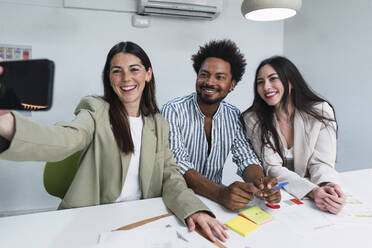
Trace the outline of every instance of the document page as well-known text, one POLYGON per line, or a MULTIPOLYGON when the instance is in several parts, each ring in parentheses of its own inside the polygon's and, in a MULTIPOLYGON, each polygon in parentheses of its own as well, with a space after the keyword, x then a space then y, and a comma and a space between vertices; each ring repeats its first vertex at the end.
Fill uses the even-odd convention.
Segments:
POLYGON ((109 232, 101 233, 98 241, 99 247, 106 248, 136 247, 147 248, 179 248, 179 242, 178 242, 176 230, 173 228, 158 227, 160 228, 135 229, 120 231, 109 232))
POLYGON ((316 207, 313 201, 309 200, 303 200, 299 201, 293 197, 293 196, 282 190, 281 192, 282 196, 282 199, 279 205, 280 207, 276 209, 271 208, 266 205, 263 201, 258 200, 257 203, 262 209, 273 217, 275 222, 283 226, 283 228, 287 228, 301 237, 303 237, 313 233, 319 230, 333 226, 334 224, 331 220, 326 217, 328 214, 323 212, 316 207))
POLYGON ((141 230, 161 228, 162 229, 167 229, 167 228, 175 230, 178 244, 180 248, 207 248, 215 246, 203 237, 194 231, 195 232, 190 232, 186 226, 182 223, 174 216, 168 216, 170 217, 163 218, 153 222, 148 223, 135 229, 141 230))
POLYGON ((346 203, 341 212, 336 215, 331 215, 330 213, 327 217, 333 222, 338 224, 347 223, 360 223, 371 224, 371 229, 372 227, 372 207, 368 205, 357 196, 349 191, 345 191, 346 201, 346 203))

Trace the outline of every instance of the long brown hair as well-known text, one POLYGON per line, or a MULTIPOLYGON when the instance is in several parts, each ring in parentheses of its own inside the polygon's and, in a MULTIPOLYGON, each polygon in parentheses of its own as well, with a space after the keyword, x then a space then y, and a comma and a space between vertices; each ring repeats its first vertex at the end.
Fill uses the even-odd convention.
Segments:
POLYGON ((266 65, 271 65, 278 75, 284 87, 284 93, 280 104, 284 110, 288 110, 288 95, 290 94, 291 99, 295 109, 304 119, 303 112, 311 116, 321 122, 326 126, 331 126, 330 122, 336 122, 336 135, 337 133, 337 124, 336 117, 334 114, 334 119, 325 116, 314 107, 317 103, 326 102, 330 105, 334 113, 335 113, 333 106, 326 100, 317 95, 308 85, 295 65, 287 58, 280 56, 273 56, 262 61, 259 65, 255 73, 254 90, 254 100, 252 105, 242 113, 242 116, 250 112, 255 114, 257 116, 258 120, 254 127, 261 131, 260 138, 262 146, 261 147, 261 157, 264 157, 263 151, 265 146, 269 147, 279 154, 284 162, 284 154, 282 149, 278 132, 274 125, 274 107, 267 104, 259 95, 257 89, 257 80, 258 74, 261 68, 266 65), (292 86, 291 95, 289 92, 289 81, 292 86), (272 136, 274 143, 271 142, 270 137, 272 136))
MULTIPOLYGON (((134 144, 131 135, 129 123, 126 110, 119 98, 113 90, 109 78, 111 61, 114 56, 119 53, 127 53, 132 54, 139 58, 147 72, 152 66, 149 58, 142 48, 133 42, 128 41, 126 42, 121 42, 112 47, 108 54, 104 68, 102 78, 103 78, 104 94, 103 99, 107 101, 110 105, 109 112, 110 121, 115 139, 120 150, 126 154, 134 152, 134 144)), ((145 116, 154 115, 159 112, 156 102, 155 93, 155 81, 154 74, 152 74, 151 80, 145 84, 145 87, 141 97, 140 108, 141 114, 145 116)))

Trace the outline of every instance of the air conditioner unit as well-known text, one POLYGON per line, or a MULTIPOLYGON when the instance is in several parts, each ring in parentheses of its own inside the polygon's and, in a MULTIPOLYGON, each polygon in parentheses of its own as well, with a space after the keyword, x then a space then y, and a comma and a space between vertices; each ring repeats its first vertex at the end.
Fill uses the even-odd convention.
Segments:
POLYGON ((197 19, 212 20, 216 18, 220 13, 222 8, 223 0, 139 0, 138 14, 147 15, 151 15, 172 17, 176 17, 197 19))

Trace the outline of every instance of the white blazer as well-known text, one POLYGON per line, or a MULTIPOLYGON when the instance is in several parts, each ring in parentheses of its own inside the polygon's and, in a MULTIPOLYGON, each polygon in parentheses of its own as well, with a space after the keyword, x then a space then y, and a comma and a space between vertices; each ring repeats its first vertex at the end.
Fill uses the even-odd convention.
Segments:
MULTIPOLYGON (((279 154, 267 146, 263 148, 264 154, 264 158, 261 149, 262 145, 260 137, 261 131, 257 124, 257 116, 253 113, 247 113, 243 115, 245 127, 245 134, 251 141, 255 151, 262 161, 266 175, 277 177, 279 182, 288 181, 288 185, 284 187, 286 191, 300 199, 304 197, 317 185, 323 182, 331 182, 339 184, 338 174, 335 169, 336 151, 336 123, 332 122, 326 126, 321 122, 306 113, 295 111, 294 118, 294 172, 289 170, 283 166, 283 162, 279 154)), ((324 102, 314 106, 324 116, 330 118, 334 118, 334 114, 332 109, 328 103, 324 102)), ((280 130, 276 118, 274 118, 277 131, 280 136, 280 130)), ((274 143, 272 137, 270 142, 274 143)))

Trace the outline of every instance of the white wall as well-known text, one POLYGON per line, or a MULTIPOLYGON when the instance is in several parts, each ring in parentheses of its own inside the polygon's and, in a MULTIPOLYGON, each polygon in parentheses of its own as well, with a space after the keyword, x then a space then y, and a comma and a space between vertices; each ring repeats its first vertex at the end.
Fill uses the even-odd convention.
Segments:
POLYGON ((371 104, 372 81, 370 76, 372 71, 372 23, 371 19, 372 1, 368 0, 351 1, 347 0, 303 0, 303 6, 299 15, 284 22, 284 52, 298 67, 303 73, 310 86, 331 102, 335 108, 339 126, 337 169, 341 171, 370 168, 371 164, 368 154, 371 154, 372 140, 372 129, 370 128, 372 120, 371 109, 371 104))
MULTIPOLYGON (((33 45, 33 58, 46 57, 55 61, 56 67, 54 99, 54 107, 47 113, 33 113, 32 118, 49 124, 62 120, 71 120, 73 109, 82 97, 89 94, 102 94, 101 73, 107 52, 116 43, 123 40, 131 40, 141 45, 148 53, 153 65, 157 83, 157 97, 160 106, 173 97, 187 94, 194 91, 195 74, 192 69, 190 57, 196 52, 199 46, 212 39, 229 38, 237 42, 242 51, 246 56, 248 64, 246 74, 235 90, 226 99, 243 110, 251 104, 253 71, 261 59, 274 54, 281 54, 283 50, 283 22, 259 23, 246 21, 240 14, 240 1, 224 1, 224 10, 214 22, 176 19, 153 18, 151 27, 144 29, 132 28, 131 23, 131 13, 86 10, 78 9, 63 9, 62 0, 0 1, 0 43, 33 45)), ((43 163, 28 162, 20 163, 0 160, 0 214, 9 211, 51 208, 56 207, 59 201, 46 193, 42 185, 43 163)), ((230 167, 224 182, 229 182, 235 168, 230 167)), ((134 0, 130 0, 130 6, 134 0)))

